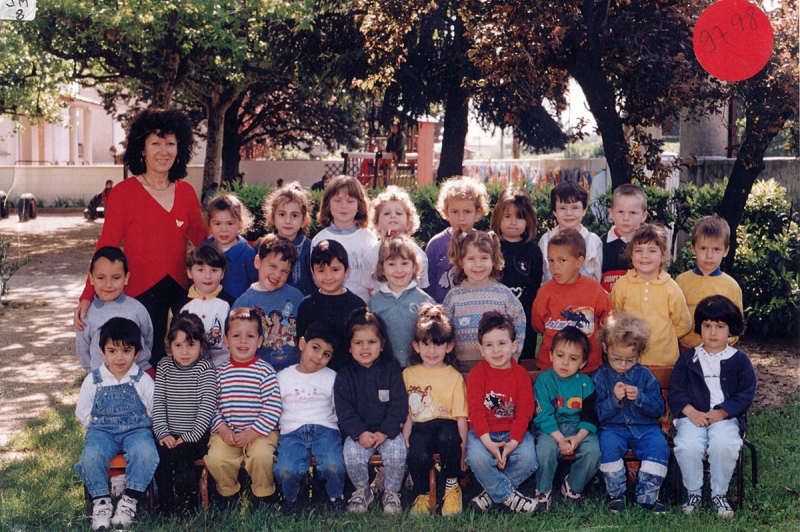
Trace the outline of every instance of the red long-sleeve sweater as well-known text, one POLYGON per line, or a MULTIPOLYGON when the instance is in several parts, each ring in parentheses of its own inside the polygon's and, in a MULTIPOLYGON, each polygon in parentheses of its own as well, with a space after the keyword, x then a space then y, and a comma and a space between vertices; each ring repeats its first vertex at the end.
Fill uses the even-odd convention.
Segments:
MULTIPOLYGON (((129 264, 130 280, 125 292, 131 297, 135 297, 148 290, 168 274, 185 288, 189 285, 185 271, 186 243, 187 238, 197 245, 207 236, 208 231, 201 214, 198 198, 192 186, 181 180, 175 182, 175 200, 171 211, 166 211, 147 191, 137 179, 129 178, 116 185, 110 195, 105 214, 104 226, 96 249, 106 246, 120 247, 124 242, 124 251, 129 264)), ((95 291, 88 281, 80 299, 92 299, 95 291)))
POLYGON ((534 399, 532 382, 529 373, 512 359, 510 369, 494 369, 484 360, 473 368, 467 378, 467 395, 469 415, 473 430, 479 438, 486 433, 510 431, 510 439, 521 442, 534 414, 534 399))

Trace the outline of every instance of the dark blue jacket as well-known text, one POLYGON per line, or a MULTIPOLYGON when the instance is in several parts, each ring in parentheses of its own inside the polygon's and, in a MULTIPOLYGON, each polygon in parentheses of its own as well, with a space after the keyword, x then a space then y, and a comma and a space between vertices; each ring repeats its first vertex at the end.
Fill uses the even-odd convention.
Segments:
POLYGON ((663 414, 665 406, 661 391, 660 384, 647 367, 636 364, 623 374, 618 373, 607 363, 605 363, 591 375, 595 386, 597 397, 596 407, 601 429, 622 429, 627 428, 635 438, 639 438, 654 428, 660 429, 659 417, 663 414), (614 395, 614 387, 618 382, 638 387, 638 397, 633 402, 624 397, 619 403, 614 395))
MULTIPOLYGON (((682 412, 683 408, 690 404, 699 411, 707 413, 710 409, 710 394, 699 359, 695 355, 695 347, 682 352, 673 370, 668 389, 668 403, 675 418, 686 417, 682 412)), ((738 349, 732 357, 721 361, 720 380, 724 401, 715 407, 726 411, 731 419, 737 418, 741 430, 746 429, 744 415, 753 402, 756 386, 756 375, 748 356, 738 349)))

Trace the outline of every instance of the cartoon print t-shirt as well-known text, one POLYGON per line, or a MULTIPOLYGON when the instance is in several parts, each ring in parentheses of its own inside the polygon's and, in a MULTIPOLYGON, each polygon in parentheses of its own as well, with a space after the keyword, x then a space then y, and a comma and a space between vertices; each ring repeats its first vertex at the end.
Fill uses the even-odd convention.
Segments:
POLYGON ((334 430, 338 430, 333 394, 333 389, 336 372, 326 367, 314 373, 302 373, 297 370, 297 366, 293 365, 276 374, 281 392, 282 411, 279 426, 281 434, 287 434, 304 425, 321 425, 334 430))
POLYGON ((408 394, 409 412, 413 423, 419 423, 435 419, 454 419, 458 417, 467 417, 467 411, 466 390, 464 380, 460 373, 451 366, 438 369, 428 369, 419 364, 406 368, 403 372, 403 379, 408 394))

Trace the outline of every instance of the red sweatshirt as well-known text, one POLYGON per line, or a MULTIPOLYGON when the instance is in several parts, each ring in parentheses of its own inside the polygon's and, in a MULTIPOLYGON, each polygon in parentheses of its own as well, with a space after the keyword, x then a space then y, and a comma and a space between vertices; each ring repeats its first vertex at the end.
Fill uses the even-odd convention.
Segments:
MULTIPOLYGON (((129 264, 130 280, 125 290, 127 295, 135 297, 148 290, 168 274, 184 287, 188 287, 188 279, 185 273, 187 238, 197 245, 209 234, 201 215, 198 198, 192 186, 181 180, 175 182, 175 198, 172 210, 168 212, 151 196, 136 178, 128 178, 115 186, 106 209, 104 225, 96 249, 106 246, 120 247, 124 243, 124 251, 129 264)), ((95 291, 88 281, 80 299, 92 299, 95 291)))
POLYGON ((527 371, 512 359, 510 369, 496 369, 491 367, 487 361, 482 361, 470 371, 467 380, 467 397, 470 420, 473 429, 478 438, 487 433, 510 431, 510 439, 521 442, 534 414, 534 401, 532 381, 527 371))

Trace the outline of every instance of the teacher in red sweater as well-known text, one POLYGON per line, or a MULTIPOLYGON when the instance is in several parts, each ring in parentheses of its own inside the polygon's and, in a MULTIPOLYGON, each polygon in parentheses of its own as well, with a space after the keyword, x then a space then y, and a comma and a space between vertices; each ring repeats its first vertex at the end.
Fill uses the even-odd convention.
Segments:
MULTIPOLYGON (((185 266, 188 239, 197 246, 209 233, 201 214, 198 198, 192 186, 183 181, 194 146, 194 139, 188 118, 181 111, 149 109, 142 112, 131 125, 124 160, 134 177, 125 180, 115 186, 106 209, 104 225, 96 249, 107 246, 123 247, 129 264, 130 280, 125 290, 126 294, 135 298, 145 306, 153 322, 154 340, 151 362, 154 368, 165 355, 165 336, 169 309, 175 300, 183 295, 188 284, 185 266)), ((83 330, 83 319, 94 297, 94 290, 88 280, 74 314, 76 329, 83 330)))

